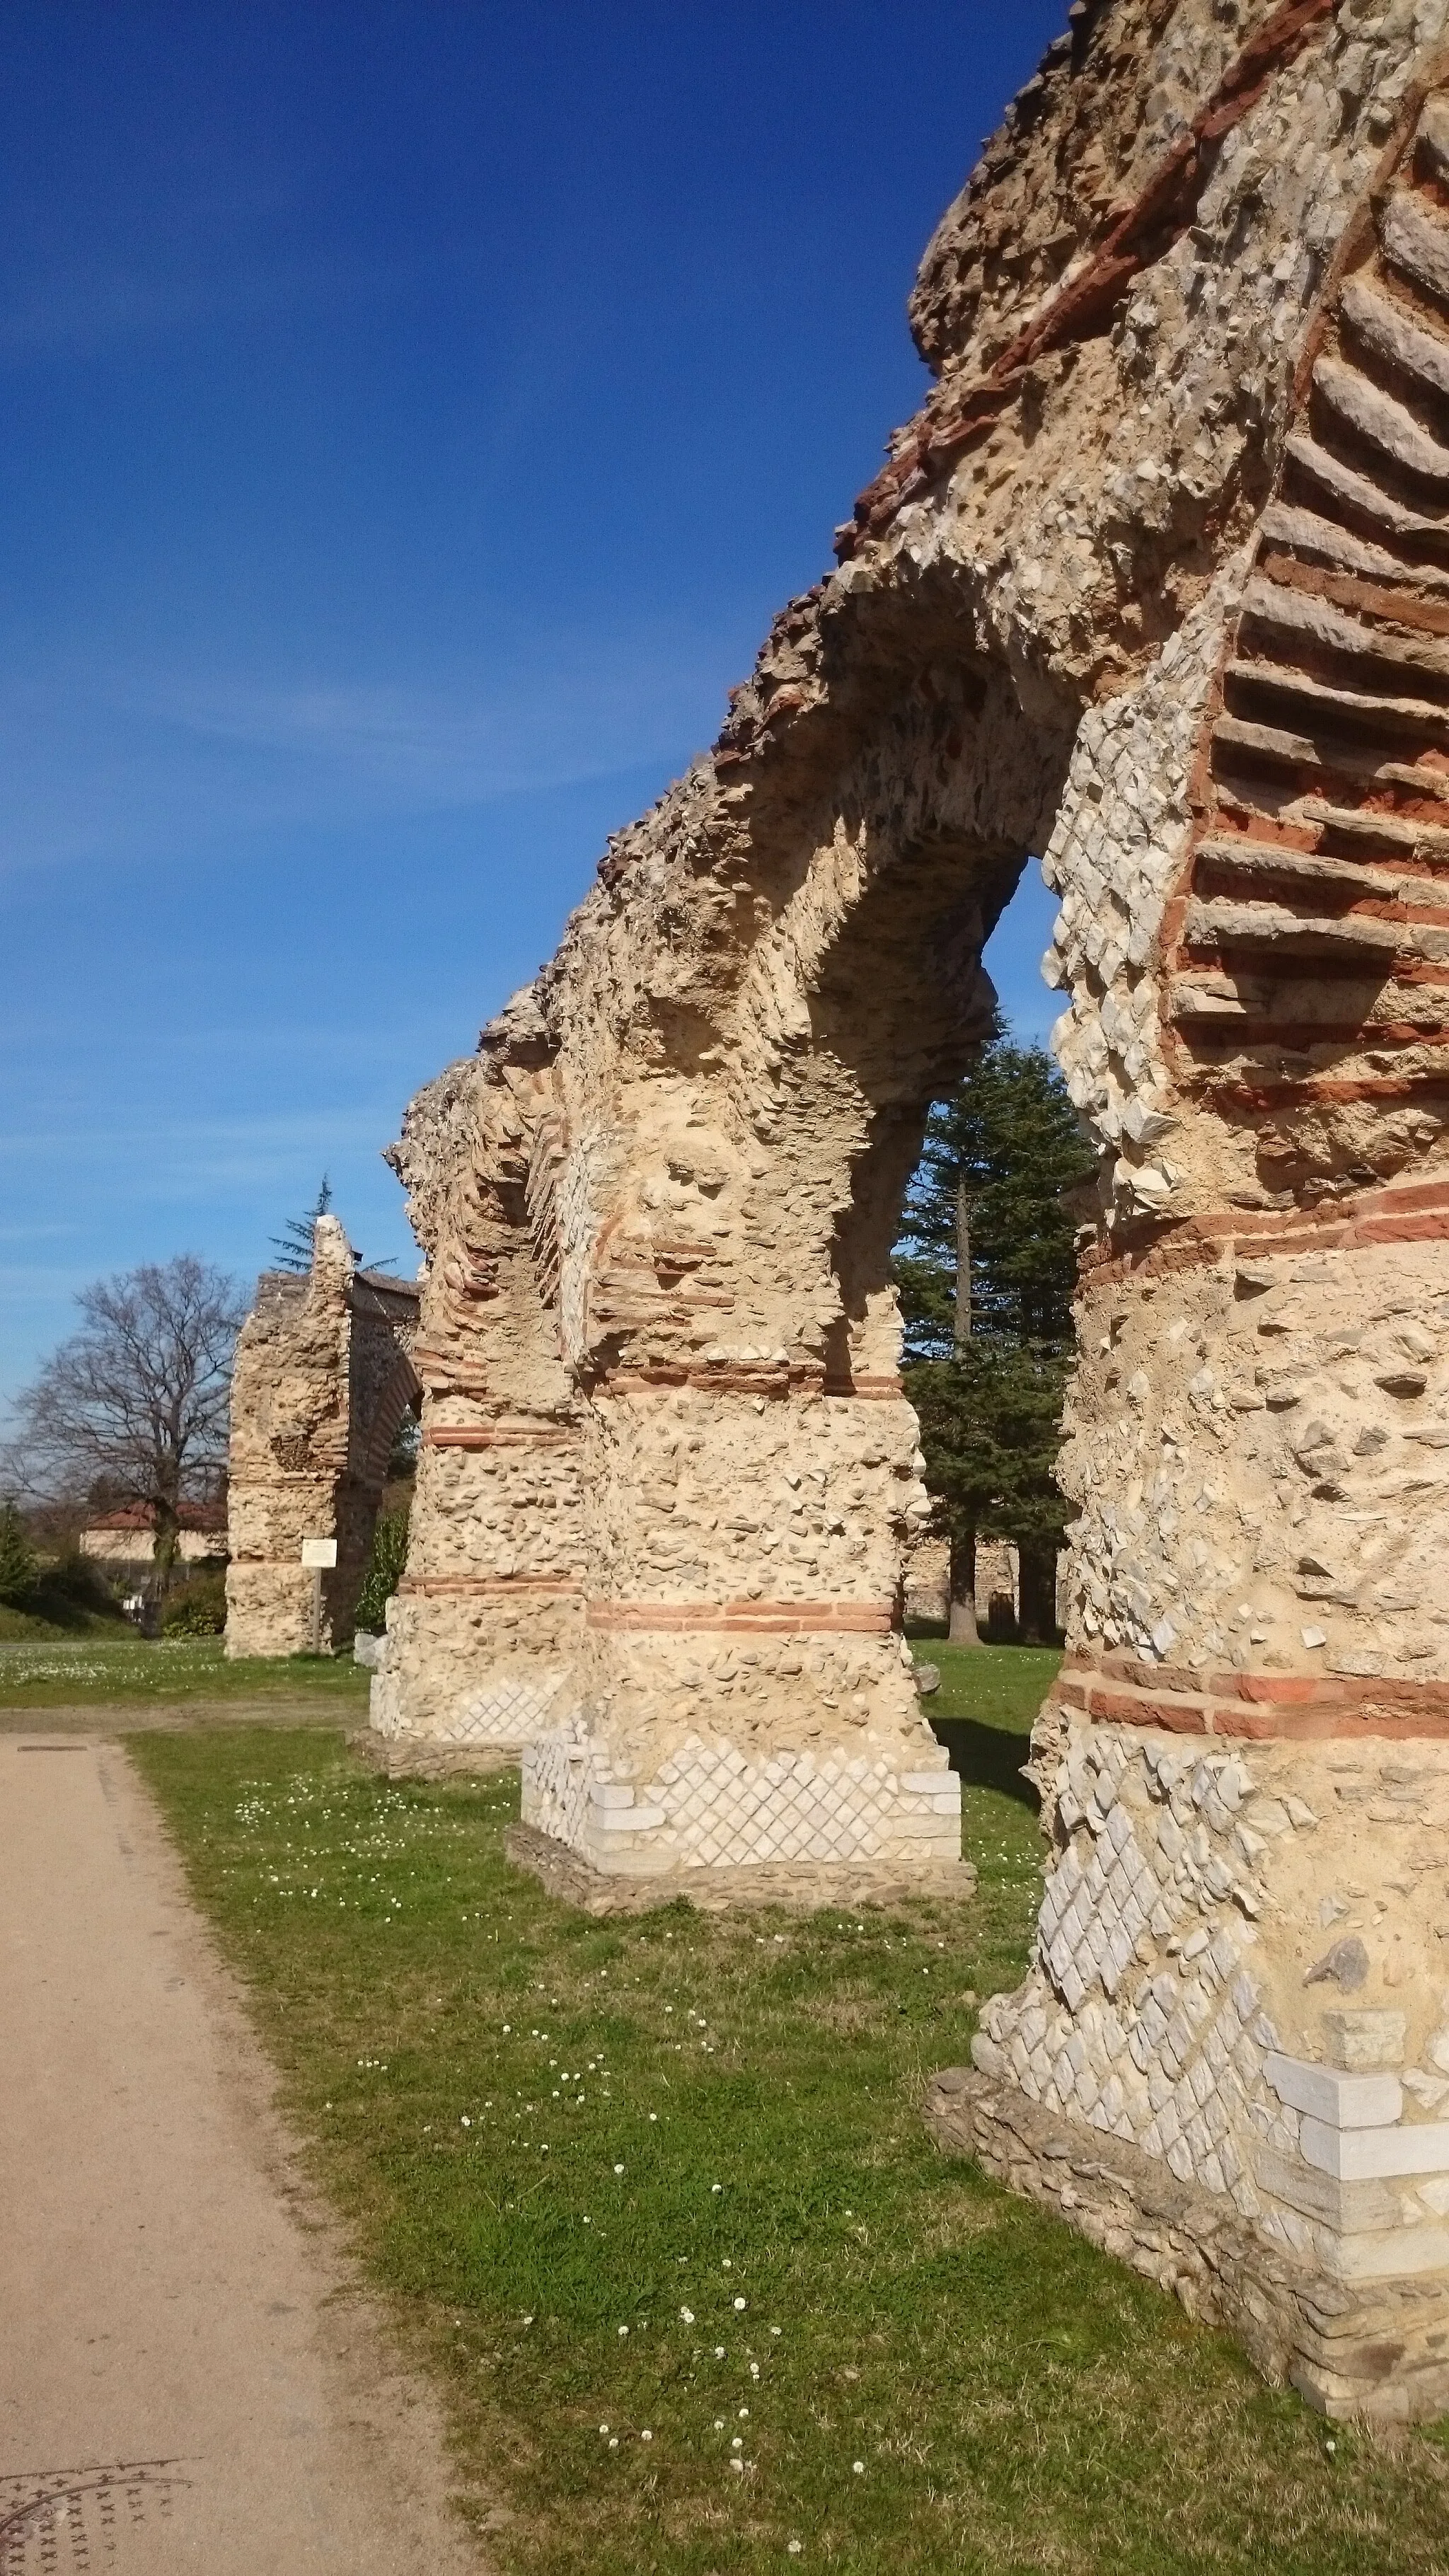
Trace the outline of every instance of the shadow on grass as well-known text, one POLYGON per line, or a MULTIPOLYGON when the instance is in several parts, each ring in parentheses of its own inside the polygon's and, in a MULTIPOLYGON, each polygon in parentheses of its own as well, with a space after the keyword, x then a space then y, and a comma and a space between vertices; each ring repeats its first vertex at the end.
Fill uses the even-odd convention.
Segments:
POLYGON ((1035 1789, 1019 1775, 1030 1754, 1030 1733, 1015 1733, 974 1719, 942 1716, 931 1720, 934 1734, 948 1751, 951 1767, 969 1786, 991 1789, 1020 1803, 1035 1813, 1038 1803, 1035 1789))

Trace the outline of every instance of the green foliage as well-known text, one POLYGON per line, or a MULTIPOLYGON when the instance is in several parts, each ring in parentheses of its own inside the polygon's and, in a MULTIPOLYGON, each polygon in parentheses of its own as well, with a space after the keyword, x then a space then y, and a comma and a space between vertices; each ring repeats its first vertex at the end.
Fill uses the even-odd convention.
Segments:
POLYGON ((927 1483, 937 1499, 937 1524, 963 1549, 984 1532, 1014 1541, 1038 1571, 1038 1588, 1065 1531, 1065 1506, 1054 1477, 1061 1407, 1073 1348, 1071 1305, 1075 1282, 1073 1202, 1095 1168, 1059 1074, 1043 1051, 997 1036, 952 1096, 932 1112, 894 1266, 905 1321, 906 1381, 921 1419, 927 1483), (969 1231, 969 1310, 958 1311, 958 1227, 962 1192, 969 1231))
POLYGON ((280 1236, 269 1239, 278 1256, 277 1267, 298 1275, 306 1274, 312 1268, 317 1220, 331 1210, 333 1195, 329 1177, 324 1173, 316 1201, 304 1216, 285 1220, 280 1236))
POLYGON ((1030 1345, 1016 1347, 972 1341, 954 1358, 922 1361, 907 1371, 909 1393, 919 1415, 928 1486, 936 1498, 939 1523, 953 1535, 985 1533, 1009 1538, 1021 1547, 1060 1547, 1067 1509, 1054 1480, 1067 1356, 1030 1345))
POLYGON ((958 1186, 964 1184, 970 1217, 970 1337, 1014 1349, 1069 1350, 1072 1342, 1071 1306, 1075 1283, 1073 1194, 1091 1180, 1095 1159, 1081 1137, 1062 1077, 1041 1047, 1021 1047, 997 1035, 951 1097, 932 1110, 920 1164, 908 1195, 896 1265, 905 1322, 908 1360, 947 1358, 952 1354, 955 1307, 958 1186))
POLYGON ((129 1634, 119 1603, 93 1562, 72 1549, 52 1563, 39 1563, 32 1582, 17 1606, 12 1597, 0 1592, 0 1642, 14 1643, 37 1640, 129 1634))
POLYGON ((13 1499, 6 1499, 0 1506, 0 1602, 12 1607, 23 1609, 29 1606, 37 1582, 38 1566, 19 1508, 13 1499))
POLYGON ((388 1482, 409 1480, 416 1476, 422 1427, 416 1413, 409 1411, 404 1414, 395 1434, 386 1471, 388 1482))
POLYGON ((176 1587, 167 1597, 160 1625, 162 1637, 187 1638, 220 1636, 224 1632, 226 1621, 225 1575, 217 1570, 193 1576, 176 1587))
POLYGON ((356 1626, 365 1633, 380 1634, 386 1626, 386 1604, 394 1592, 405 1568, 408 1528, 407 1511, 380 1515, 376 1524, 369 1563, 356 1608, 356 1626))

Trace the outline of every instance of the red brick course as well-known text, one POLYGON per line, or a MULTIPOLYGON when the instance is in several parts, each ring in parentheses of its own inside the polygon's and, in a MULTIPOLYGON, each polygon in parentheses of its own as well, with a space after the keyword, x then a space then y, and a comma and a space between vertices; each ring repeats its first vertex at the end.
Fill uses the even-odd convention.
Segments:
POLYGON ((1409 1739, 1449 1738, 1449 1682, 1361 1676, 1215 1672, 1193 1676, 1168 1668, 1156 1670, 1124 1655, 1108 1653, 1095 1662, 1079 1656, 1069 1657, 1051 1699, 1075 1713, 1085 1713, 1094 1723, 1133 1726, 1246 1740, 1310 1740, 1357 1736, 1409 1739))

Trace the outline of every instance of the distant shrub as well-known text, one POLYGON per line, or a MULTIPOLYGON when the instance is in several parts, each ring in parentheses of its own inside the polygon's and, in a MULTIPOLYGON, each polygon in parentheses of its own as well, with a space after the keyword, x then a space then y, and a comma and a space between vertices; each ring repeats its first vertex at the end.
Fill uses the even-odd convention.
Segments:
POLYGON ((407 1512, 380 1515, 375 1528, 369 1564, 356 1607, 356 1627, 365 1633, 381 1633, 386 1627, 386 1605, 404 1572, 408 1530, 407 1512))
POLYGON ((37 1562, 17 1505, 12 1499, 0 1503, 0 1602, 15 1608, 31 1607, 38 1574, 37 1562))
POLYGON ((217 1636, 223 1633, 226 1622, 225 1576, 222 1572, 201 1573, 184 1581, 167 1596, 160 1621, 160 1631, 163 1637, 176 1638, 217 1636))

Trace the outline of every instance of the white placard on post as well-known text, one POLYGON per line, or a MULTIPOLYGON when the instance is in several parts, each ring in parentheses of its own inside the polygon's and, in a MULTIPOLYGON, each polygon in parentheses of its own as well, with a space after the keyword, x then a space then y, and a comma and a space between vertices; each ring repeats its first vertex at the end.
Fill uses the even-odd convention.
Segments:
POLYGON ((319 1656, 322 1649, 322 1571, 336 1569, 338 1548, 336 1538, 312 1537, 301 1541, 301 1565, 312 1572, 311 1637, 311 1652, 319 1656))

